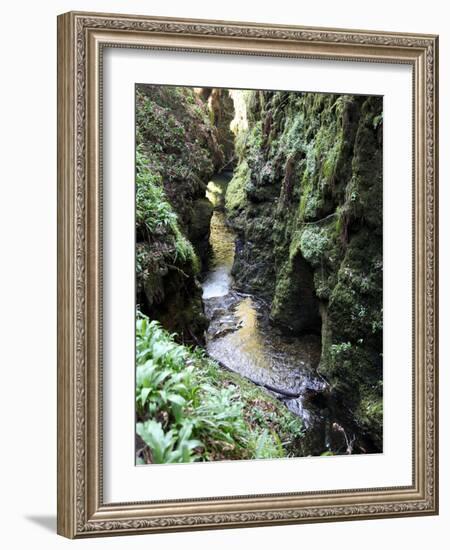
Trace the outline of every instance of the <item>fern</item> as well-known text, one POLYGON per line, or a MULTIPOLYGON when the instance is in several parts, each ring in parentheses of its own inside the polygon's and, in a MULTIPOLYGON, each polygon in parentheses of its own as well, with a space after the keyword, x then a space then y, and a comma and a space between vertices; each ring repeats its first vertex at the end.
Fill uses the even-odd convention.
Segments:
MULTIPOLYGON (((257 458, 282 457, 286 454, 282 443, 274 428, 276 426, 289 435, 284 438, 287 442, 300 435, 299 420, 286 411, 284 416, 261 411, 258 417, 249 403, 256 389, 244 390, 236 384, 228 383, 224 386, 218 365, 206 357, 203 349, 191 349, 177 343, 172 335, 162 328, 158 321, 151 321, 139 312, 136 324, 136 406, 137 418, 136 431, 145 444, 147 461, 155 463, 188 462, 229 458, 257 458)), ((144 458, 138 454, 139 462, 144 458)))

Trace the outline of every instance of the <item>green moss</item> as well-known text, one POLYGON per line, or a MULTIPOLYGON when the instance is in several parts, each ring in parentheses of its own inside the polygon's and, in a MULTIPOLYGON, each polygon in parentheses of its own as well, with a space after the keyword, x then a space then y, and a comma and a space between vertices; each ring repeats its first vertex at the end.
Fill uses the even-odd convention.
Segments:
MULTIPOLYGON (((328 233, 324 228, 316 225, 311 225, 306 227, 301 231, 301 235, 299 241, 299 246, 303 256, 313 267, 317 267, 321 264, 324 255, 329 249, 331 244, 328 233)), ((292 243, 296 246, 294 239, 292 243)))
POLYGON ((295 252, 291 252, 289 259, 277 270, 277 278, 271 310, 271 319, 282 327, 294 333, 298 333, 310 331, 314 332, 318 331, 320 326, 319 305, 314 289, 313 271, 299 251, 295 252))
POLYGON ((356 420, 363 430, 370 434, 375 438, 375 442, 379 448, 383 447, 382 435, 383 431, 383 411, 382 388, 376 385, 373 389, 365 392, 361 397, 361 399, 355 411, 355 416, 356 420))
POLYGON ((224 160, 217 138, 217 133, 209 120, 209 111, 207 105, 198 98, 191 88, 141 85, 136 90, 136 139, 147 159, 151 172, 162 179, 165 188, 169 193, 169 200, 180 218, 182 225, 185 220, 185 209, 191 205, 191 200, 203 196, 206 183, 215 170, 224 160))
POLYGON ((342 152, 343 132, 339 131, 334 140, 334 144, 327 153, 323 162, 321 170, 321 174, 327 184, 333 184, 336 174, 338 162, 340 158, 342 152))
POLYGON ((240 244, 233 272, 238 282, 245 280, 247 287, 261 292, 261 285, 271 302, 271 317, 274 322, 296 331, 309 328, 301 317, 305 312, 313 318, 319 308, 322 327, 322 352, 320 370, 354 413, 363 428, 373 432, 373 436, 379 443, 380 417, 382 346, 382 99, 377 97, 281 92, 251 92, 247 98, 248 131, 241 133, 239 140, 246 145, 239 150, 239 161, 230 196, 231 218, 239 235, 240 244), (274 274, 276 285, 262 282, 265 275, 274 274), (264 138, 263 121, 270 121, 270 133, 264 138), (290 178, 286 176, 288 163, 290 178))
POLYGON ((205 198, 206 183, 223 160, 215 128, 210 124, 208 107, 191 88, 144 85, 138 85, 136 92, 136 280, 137 305, 142 311, 159 320, 168 328, 177 332, 184 341, 202 340, 206 322, 202 309, 201 290, 197 277, 201 270, 201 262, 206 256, 212 207, 205 198))
POLYGON ((262 127, 262 122, 258 121, 247 134, 247 140, 246 145, 250 153, 252 149, 258 151, 261 147, 263 142, 262 127))
POLYGON ((321 203, 321 198, 314 195, 314 185, 312 177, 309 174, 307 170, 305 170, 302 175, 300 187, 301 189, 301 197, 299 205, 299 217, 302 222, 314 218, 321 203))
POLYGON ((331 275, 328 270, 323 267, 314 272, 314 287, 316 295, 320 300, 324 301, 328 301, 330 298, 332 290, 335 285, 335 279, 332 273, 331 275))
POLYGON ((227 210, 231 217, 236 216, 244 207, 246 203, 246 195, 245 190, 249 177, 249 169, 248 165, 245 161, 240 163, 237 169, 234 173, 232 179, 229 183, 226 192, 225 202, 227 210))

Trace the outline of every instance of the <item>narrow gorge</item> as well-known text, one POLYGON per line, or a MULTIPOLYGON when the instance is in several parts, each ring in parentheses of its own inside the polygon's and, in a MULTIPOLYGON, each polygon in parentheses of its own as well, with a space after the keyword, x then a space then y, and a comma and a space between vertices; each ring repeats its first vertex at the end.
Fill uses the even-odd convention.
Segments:
POLYGON ((142 85, 136 89, 136 229, 137 374, 136 378, 137 462, 142 463, 307 456, 383 452, 383 417, 382 304, 383 263, 382 174, 382 97, 310 93, 142 85))

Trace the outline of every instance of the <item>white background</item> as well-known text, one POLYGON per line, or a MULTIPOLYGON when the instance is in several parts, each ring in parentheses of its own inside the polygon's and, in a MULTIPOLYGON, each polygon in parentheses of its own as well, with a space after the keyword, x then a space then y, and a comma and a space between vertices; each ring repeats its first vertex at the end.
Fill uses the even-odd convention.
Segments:
POLYGON ((410 485, 412 481, 411 400, 412 367, 411 360, 412 263, 411 259, 412 99, 412 69, 405 65, 268 58, 251 56, 210 55, 111 48, 104 53, 103 133, 104 137, 104 364, 103 372, 104 396, 104 502, 130 502, 179 498, 224 496, 410 485), (383 174, 384 230, 383 271, 384 351, 384 423, 383 454, 358 456, 299 458, 284 460, 237 461, 144 467, 134 467, 135 420, 134 379, 125 365, 134 365, 135 347, 134 243, 135 239, 134 212, 135 208, 134 181, 135 176, 134 125, 135 82, 161 82, 172 84, 263 88, 275 84, 280 89, 377 94, 383 96, 384 167, 383 174))
MULTIPOLYGON (((2 344, 0 348, 2 373, 0 404, 2 417, 0 485, 1 495, 2 547, 60 548, 71 543, 87 547, 111 546, 118 548, 146 548, 149 544, 169 549, 252 548, 268 549, 286 544, 317 548, 350 549, 377 549, 401 545, 410 549, 446 547, 450 527, 449 424, 450 412, 449 345, 441 346, 441 515, 437 517, 323 524, 91 540, 72 543, 54 535, 56 506, 56 140, 56 14, 76 9, 251 21, 436 33, 441 35, 441 67, 447 68, 450 49, 450 34, 445 4, 436 0, 398 4, 391 1, 364 2, 349 0, 299 3, 288 0, 255 3, 230 0, 218 3, 170 1, 147 3, 136 1, 48 1, 44 3, 17 1, 2 6, 2 73, 0 126, 2 137, 0 224, 2 263, 0 292, 2 344)), ((441 270, 441 331, 444 342, 449 330, 448 301, 450 219, 448 215, 450 166, 445 153, 450 148, 450 84, 448 72, 443 70, 440 78, 441 98, 441 270)))

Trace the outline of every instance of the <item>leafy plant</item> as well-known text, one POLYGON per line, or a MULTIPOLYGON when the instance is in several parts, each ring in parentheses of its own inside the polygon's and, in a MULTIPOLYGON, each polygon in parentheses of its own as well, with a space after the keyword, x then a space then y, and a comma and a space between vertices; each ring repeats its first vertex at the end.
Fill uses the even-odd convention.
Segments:
POLYGON ((177 221, 177 217, 170 204, 166 199, 162 183, 161 176, 152 172, 150 168, 141 146, 138 146, 136 150, 136 225, 146 227, 150 234, 154 233, 158 228, 169 227, 173 231, 177 221))
POLYGON ((138 313, 136 324, 136 406, 137 419, 136 431, 146 446, 142 454, 138 454, 139 461, 158 463, 189 462, 200 460, 215 460, 229 458, 276 458, 286 456, 286 447, 302 435, 301 421, 259 389, 248 383, 239 383, 238 378, 226 373, 199 348, 192 349, 177 343, 172 335, 162 328, 158 322, 138 313), (261 409, 255 409, 254 404, 256 400, 266 406, 261 409), (283 412, 276 413, 277 405, 283 412))
POLYGON ((193 449, 204 446, 200 441, 190 438, 192 431, 192 424, 185 422, 178 433, 174 430, 164 431, 161 424, 153 420, 149 420, 144 423, 137 423, 137 432, 151 450, 152 457, 152 461, 157 464, 183 462, 193 462, 199 457, 192 454, 193 449))
MULTIPOLYGON (((183 234, 178 224, 178 218, 173 208, 166 198, 161 176, 153 171, 141 145, 137 145, 136 153, 136 230, 147 233, 147 238, 151 239, 157 236, 162 242, 167 241, 170 259, 174 263, 191 263, 196 273, 200 268, 199 260, 191 243, 183 234)), ((142 270, 142 258, 138 258, 138 269, 142 270)))

